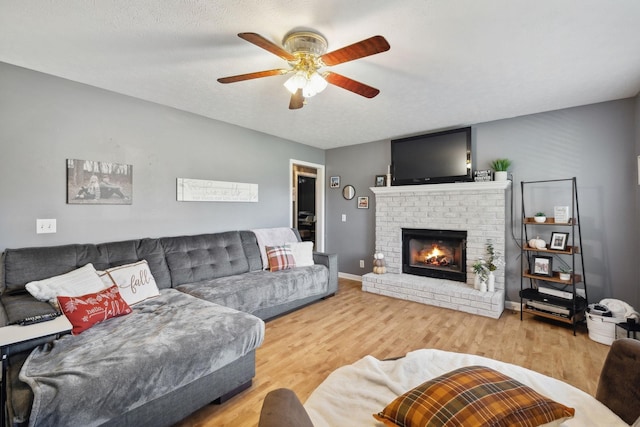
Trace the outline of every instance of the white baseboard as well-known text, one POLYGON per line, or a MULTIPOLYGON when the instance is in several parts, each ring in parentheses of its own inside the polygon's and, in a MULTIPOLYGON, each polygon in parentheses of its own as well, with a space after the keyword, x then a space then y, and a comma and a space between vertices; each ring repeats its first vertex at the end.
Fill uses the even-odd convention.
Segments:
POLYGON ((342 278, 357 281, 362 282, 362 276, 358 275, 354 275, 352 274, 339 272, 338 275, 339 278, 342 278))
POLYGON ((506 300, 505 303, 505 309, 508 309, 514 311, 521 311, 521 306, 519 302, 510 301, 506 300))

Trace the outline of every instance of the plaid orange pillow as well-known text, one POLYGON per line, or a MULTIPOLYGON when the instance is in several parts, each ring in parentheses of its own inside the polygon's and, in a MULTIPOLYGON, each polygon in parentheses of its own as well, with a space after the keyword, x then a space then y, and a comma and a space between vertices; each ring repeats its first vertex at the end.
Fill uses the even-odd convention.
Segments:
POLYGON ((538 393, 529 387, 491 368, 480 366, 470 366, 460 368, 428 381, 398 397, 377 414, 373 415, 375 419, 390 427, 461 426, 537 426, 555 421, 559 424, 563 421, 573 417, 575 410, 554 401, 538 393))
POLYGON ((294 268, 296 266, 294 257, 291 249, 285 246, 265 246, 266 254, 268 259, 269 271, 275 271, 294 268))

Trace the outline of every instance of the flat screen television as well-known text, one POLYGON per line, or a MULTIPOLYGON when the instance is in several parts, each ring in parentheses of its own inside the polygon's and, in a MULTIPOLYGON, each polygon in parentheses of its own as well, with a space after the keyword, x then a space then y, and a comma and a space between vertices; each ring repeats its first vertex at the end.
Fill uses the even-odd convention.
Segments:
POLYGON ((415 136, 391 141, 391 159, 392 185, 434 184, 472 181, 471 127, 462 128, 415 136))

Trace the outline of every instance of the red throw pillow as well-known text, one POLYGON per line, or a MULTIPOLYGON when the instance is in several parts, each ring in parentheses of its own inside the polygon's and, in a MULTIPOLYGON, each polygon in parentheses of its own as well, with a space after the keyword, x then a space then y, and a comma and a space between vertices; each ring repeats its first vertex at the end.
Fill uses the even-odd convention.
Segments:
POLYGON ((99 292, 76 297, 62 296, 57 296, 58 302, 62 310, 73 326, 72 334, 77 335, 95 324, 110 318, 125 315, 131 313, 132 309, 122 298, 116 285, 99 292))

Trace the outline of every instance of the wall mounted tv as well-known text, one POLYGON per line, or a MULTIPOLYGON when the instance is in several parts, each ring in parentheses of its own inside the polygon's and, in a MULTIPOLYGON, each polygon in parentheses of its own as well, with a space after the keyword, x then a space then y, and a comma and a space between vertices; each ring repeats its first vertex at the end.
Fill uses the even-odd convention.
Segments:
POLYGON ((392 185, 434 184, 472 181, 471 148, 471 127, 462 128, 415 136, 391 141, 392 185))

